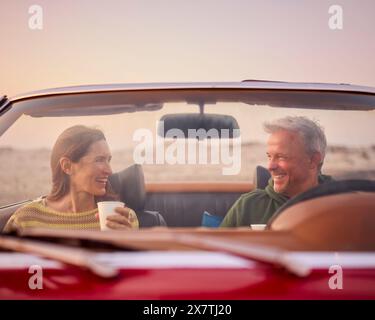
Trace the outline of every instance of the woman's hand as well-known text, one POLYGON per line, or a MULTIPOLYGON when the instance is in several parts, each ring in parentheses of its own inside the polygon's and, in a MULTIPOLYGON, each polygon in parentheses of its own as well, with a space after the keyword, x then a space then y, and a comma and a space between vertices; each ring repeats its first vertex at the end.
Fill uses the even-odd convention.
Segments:
POLYGON ((116 207, 115 210, 116 214, 111 215, 107 216, 106 226, 112 229, 118 230, 125 229, 131 229, 132 227, 131 214, 130 211, 133 210, 127 207, 116 207))
MULTIPOLYGON (((116 207, 115 210, 116 213, 111 215, 107 216, 106 225, 108 228, 116 230, 138 229, 139 226, 137 217, 134 211, 134 210, 131 209, 127 207, 116 207)), ((99 216, 97 212, 96 216, 99 220, 99 216)))

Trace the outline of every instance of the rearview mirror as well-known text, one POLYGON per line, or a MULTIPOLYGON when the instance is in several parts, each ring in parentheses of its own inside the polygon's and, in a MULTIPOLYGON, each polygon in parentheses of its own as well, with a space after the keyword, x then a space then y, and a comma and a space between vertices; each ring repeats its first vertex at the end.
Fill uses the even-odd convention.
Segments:
POLYGON ((232 139, 240 136, 240 130, 236 119, 230 115, 208 114, 169 114, 163 116, 160 120, 158 126, 158 135, 164 138, 191 138, 204 139, 208 138, 213 139, 232 139))

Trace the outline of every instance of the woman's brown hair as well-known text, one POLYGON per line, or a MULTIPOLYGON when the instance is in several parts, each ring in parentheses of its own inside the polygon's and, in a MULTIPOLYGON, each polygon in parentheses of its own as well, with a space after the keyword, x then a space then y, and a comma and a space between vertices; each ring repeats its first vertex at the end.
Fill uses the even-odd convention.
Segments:
MULTIPOLYGON (((47 197, 47 199, 52 201, 60 199, 69 192, 69 176, 61 169, 60 160, 63 156, 69 158, 72 162, 77 163, 88 151, 88 150, 93 143, 102 140, 106 140, 103 132, 96 128, 92 128, 81 125, 77 125, 67 129, 60 134, 54 145, 52 150, 50 163, 52 172, 52 189, 50 193, 47 197)), ((118 196, 114 192, 109 182, 108 181, 106 188, 106 194, 99 197, 95 197, 95 201, 97 202, 105 200, 118 200, 118 196)))

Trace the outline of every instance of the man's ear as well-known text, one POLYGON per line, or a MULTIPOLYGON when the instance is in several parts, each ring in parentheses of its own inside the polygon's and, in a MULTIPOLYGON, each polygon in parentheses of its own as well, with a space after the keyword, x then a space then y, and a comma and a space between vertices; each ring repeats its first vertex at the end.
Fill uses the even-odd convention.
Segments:
POLYGON ((72 173, 72 162, 69 158, 65 157, 62 157, 59 161, 62 171, 68 175, 71 175, 72 173))
POLYGON ((322 160, 322 156, 320 152, 314 152, 311 158, 311 162, 310 167, 311 169, 316 168, 318 168, 320 164, 321 164, 323 159, 322 160))

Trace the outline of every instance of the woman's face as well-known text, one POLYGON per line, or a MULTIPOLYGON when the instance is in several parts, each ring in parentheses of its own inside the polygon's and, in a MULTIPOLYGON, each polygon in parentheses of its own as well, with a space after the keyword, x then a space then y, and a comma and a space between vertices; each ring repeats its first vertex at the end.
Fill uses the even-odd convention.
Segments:
POLYGON ((71 185, 71 190, 75 190, 77 192, 83 192, 91 194, 95 196, 103 196, 106 192, 106 186, 108 182, 108 178, 112 173, 110 162, 112 157, 107 143, 104 139, 99 141, 92 143, 87 152, 77 163, 72 163, 70 179, 71 185))

